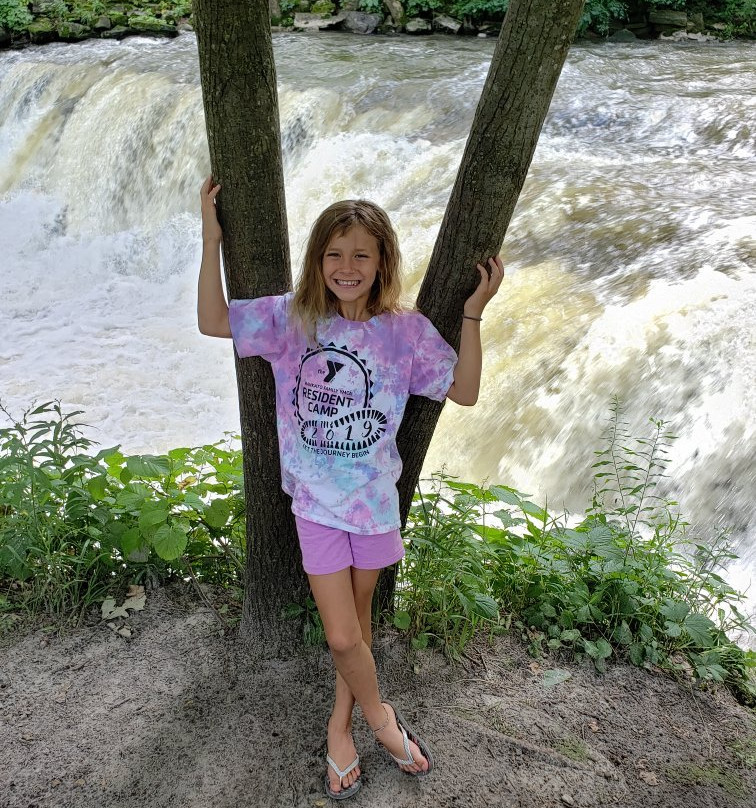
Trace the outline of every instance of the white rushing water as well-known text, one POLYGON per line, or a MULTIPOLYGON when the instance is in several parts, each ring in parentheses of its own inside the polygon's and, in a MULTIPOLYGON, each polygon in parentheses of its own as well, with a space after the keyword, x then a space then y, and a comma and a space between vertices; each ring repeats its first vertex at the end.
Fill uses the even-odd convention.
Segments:
MULTIPOLYGON (((747 44, 685 46, 641 44, 573 47, 503 250, 508 270, 507 286, 486 315, 484 389, 475 410, 447 406, 427 461, 428 472, 442 466, 468 480, 500 480, 577 512, 590 501, 590 468, 613 394, 622 398, 633 431, 644 429, 649 417, 665 418, 679 437, 671 452, 669 489, 703 537, 730 525, 744 559, 730 577, 746 588, 756 566, 756 449, 753 411, 756 407, 756 322, 755 47, 747 44)), ((57 396, 67 408, 83 409, 99 441, 136 452, 211 441, 239 428, 230 344, 199 336, 195 323, 195 286, 200 247, 196 194, 208 165, 194 37, 186 34, 171 42, 138 39, 36 48, 0 55, 0 400, 13 411, 57 396)), ((314 216, 335 198, 370 197, 387 208, 399 232, 406 261, 408 301, 417 287, 433 245, 491 54, 492 42, 427 38, 421 40, 282 35, 276 39, 290 230, 295 262, 314 216)))

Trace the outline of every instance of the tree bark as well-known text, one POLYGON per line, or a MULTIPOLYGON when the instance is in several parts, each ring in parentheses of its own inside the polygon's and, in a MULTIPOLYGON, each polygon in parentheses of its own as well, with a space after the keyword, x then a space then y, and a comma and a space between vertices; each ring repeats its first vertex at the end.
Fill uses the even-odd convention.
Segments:
MULTIPOLYGON (((452 193, 416 304, 452 346, 459 348, 463 304, 478 283, 476 264, 499 252, 526 176, 558 80, 578 23, 584 0, 511 0, 490 66, 452 193)), ((401 521, 405 523, 428 448, 443 406, 427 399, 410 397, 398 436, 398 447, 404 464, 399 486, 401 521)), ((381 575, 378 603, 384 608, 391 606, 396 570, 392 568, 381 575)))
MULTIPOLYGON (((292 288, 282 164, 276 78, 267 0, 194 0, 194 12, 212 175, 223 186, 218 198, 218 214, 224 232, 223 255, 228 298, 249 298, 282 293, 292 288)), ((242 630, 276 652, 290 644, 299 626, 280 621, 281 609, 290 602, 303 602, 307 588, 299 556, 290 502, 281 490, 275 411, 275 392, 270 365, 258 357, 241 360, 236 356, 247 515, 247 561, 242 630)))

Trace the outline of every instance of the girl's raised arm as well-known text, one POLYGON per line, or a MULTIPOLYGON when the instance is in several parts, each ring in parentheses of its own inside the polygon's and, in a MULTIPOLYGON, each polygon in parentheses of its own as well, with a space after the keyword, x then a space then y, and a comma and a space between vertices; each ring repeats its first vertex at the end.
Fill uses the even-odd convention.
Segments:
POLYGON ((222 232, 216 214, 215 200, 221 186, 213 183, 212 177, 208 177, 203 184, 201 190, 201 203, 203 250, 198 285, 198 299, 197 310, 199 331, 206 335, 218 337, 231 338, 231 333, 228 317, 228 307, 225 296, 221 276, 221 260, 220 251, 222 239, 222 232))
POLYGON ((504 273, 502 259, 498 256, 488 260, 490 271, 480 264, 476 265, 482 277, 475 291, 465 303, 463 311, 463 320, 458 358, 454 371, 454 381, 446 397, 460 405, 472 406, 477 402, 480 385, 482 365, 482 350, 480 336, 480 325, 484 308, 497 292, 501 284, 504 273))

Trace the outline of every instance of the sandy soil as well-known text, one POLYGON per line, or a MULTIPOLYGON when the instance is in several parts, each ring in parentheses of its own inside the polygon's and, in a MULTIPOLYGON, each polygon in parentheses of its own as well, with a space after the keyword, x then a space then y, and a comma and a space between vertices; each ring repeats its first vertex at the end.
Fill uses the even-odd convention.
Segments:
MULTIPOLYGON (((261 660, 247 643, 221 633, 213 613, 160 591, 149 593, 145 610, 130 615, 131 638, 120 636, 100 622, 59 637, 40 630, 3 641, 0 653, 0 805, 4 808, 115 808, 282 806, 301 808, 330 804, 323 792, 325 726, 331 694, 332 667, 326 651, 306 648, 297 659, 261 660)), ((355 738, 362 755, 363 789, 348 805, 393 808, 600 806, 684 808, 752 806, 756 790, 756 769, 744 765, 733 744, 756 743, 755 717, 723 691, 700 691, 653 673, 616 665, 601 677, 585 665, 558 665, 572 674, 569 680, 551 687, 543 686, 544 667, 528 657, 517 639, 505 638, 471 653, 476 662, 452 667, 436 654, 425 653, 412 665, 401 645, 386 636, 377 642, 376 654, 384 695, 395 700, 430 742, 437 760, 436 772, 422 783, 398 772, 356 714, 355 738)))

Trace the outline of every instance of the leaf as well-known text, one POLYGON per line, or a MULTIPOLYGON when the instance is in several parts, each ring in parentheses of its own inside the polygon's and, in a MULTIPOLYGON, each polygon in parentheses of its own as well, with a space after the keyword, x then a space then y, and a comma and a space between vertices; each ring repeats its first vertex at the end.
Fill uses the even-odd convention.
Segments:
POLYGON ((411 643, 412 647, 416 650, 420 650, 424 649, 428 646, 429 640, 429 635, 426 633, 421 633, 416 637, 412 639, 411 643))
POLYGON ((112 598, 108 598, 103 601, 101 608, 101 615, 103 620, 109 620, 120 617, 127 618, 129 615, 125 608, 121 607, 115 605, 115 600, 112 598))
POLYGON ((548 669, 550 670, 545 670, 542 679, 542 683, 544 687, 552 687, 568 680, 573 677, 569 671, 561 669, 548 669))
POLYGON ((526 500, 522 501, 520 506, 523 512, 539 521, 547 521, 548 515, 546 511, 537 505, 529 501, 526 500))
POLYGON ((485 594, 476 592, 473 596, 474 606, 474 612, 483 617, 489 619, 493 619, 497 617, 499 613, 499 604, 492 598, 485 594))
POLYGON ((108 598, 103 601, 101 608, 102 620, 110 620, 121 617, 126 618, 130 617, 127 610, 138 611, 143 610, 145 606, 146 595, 143 593, 139 595, 127 598, 121 606, 116 606, 114 598, 108 598))
POLYGON ((161 478, 169 475, 170 471, 170 466, 169 461, 166 457, 162 457, 150 455, 136 455, 127 458, 126 463, 127 469, 136 477, 151 479, 161 478))
POLYGON ((622 621, 622 623, 614 629, 613 636, 614 641, 618 644, 628 646, 632 643, 632 633, 626 621, 622 621))
POLYGON ((397 611, 394 613, 393 620, 394 626, 403 631, 408 630, 410 626, 411 620, 409 613, 405 611, 397 611))
POLYGON ((644 653, 644 646, 639 643, 633 643, 629 648, 629 654, 630 660, 634 665, 639 666, 643 664, 645 654, 644 653))
POLYGON ((667 617, 669 621, 676 622, 678 623, 684 620, 691 610, 688 604, 681 601, 676 601, 669 599, 659 608, 660 613, 667 617))
POLYGON ((685 631, 694 643, 703 648, 710 648, 714 643, 714 639, 713 635, 716 631, 716 626, 708 617, 698 614, 692 613, 687 616, 683 622, 683 626, 685 631))
POLYGON ((135 611, 140 611, 145 608, 146 596, 143 592, 127 598, 122 605, 122 609, 129 609, 135 611))
POLYGON ((507 504, 519 507, 521 506, 522 496, 515 490, 507 487, 494 485, 489 488, 491 492, 498 500, 507 504))
POLYGON ((597 640, 596 645, 599 652, 599 657, 603 659, 609 658, 612 654, 613 650, 609 642, 605 638, 601 638, 597 640))
POLYGON ((157 553, 163 560, 170 561, 180 557, 186 548, 187 538, 186 531, 177 525, 162 524, 151 537, 151 541, 154 548, 157 553))
POLYGON ((593 660, 601 660, 610 657, 612 653, 611 645, 603 638, 599 638, 595 643, 586 639, 584 642, 585 651, 593 660))
POLYGON ((228 521, 232 508, 228 500, 220 499, 214 499, 204 512, 204 517, 208 524, 213 528, 219 529, 225 526, 228 521))
POLYGON ((107 481, 105 475, 100 475, 90 478, 87 482, 87 488, 90 494, 95 501, 101 501, 105 496, 107 489, 107 481))
POLYGON ((581 638, 581 632, 577 629, 566 629, 561 632, 560 636, 560 640, 564 642, 574 642, 581 638))
POLYGON ((116 497, 116 505, 128 511, 139 510, 144 502, 148 499, 150 495, 149 491, 143 489, 135 485, 118 493, 116 497))
POLYGON ((150 529, 167 522, 169 511, 169 503, 162 501, 157 503, 149 502, 145 503, 139 515, 138 520, 139 527, 145 536, 152 534, 154 531, 150 529))
POLYGON ((678 623, 674 623, 668 620, 667 620, 665 624, 665 628, 664 630, 666 635, 674 638, 679 637, 682 633, 682 626, 678 623))

